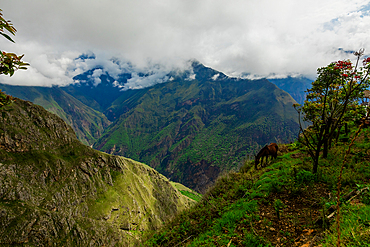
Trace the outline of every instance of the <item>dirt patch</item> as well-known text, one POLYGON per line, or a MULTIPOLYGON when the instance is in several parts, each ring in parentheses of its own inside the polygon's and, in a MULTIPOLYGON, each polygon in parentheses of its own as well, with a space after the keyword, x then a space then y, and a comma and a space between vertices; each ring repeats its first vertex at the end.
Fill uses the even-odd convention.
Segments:
POLYGON ((320 233, 324 230, 322 224, 320 226, 315 222, 322 217, 323 213, 322 198, 329 199, 329 190, 327 189, 325 184, 315 184, 311 186, 302 187, 299 192, 292 193, 291 191, 287 191, 269 196, 268 198, 260 200, 259 207, 259 212, 260 220, 251 225, 251 230, 270 242, 275 246, 318 246, 316 245, 310 245, 313 239, 317 243, 320 237, 320 233), (280 200, 284 205, 279 213, 280 218, 279 219, 274 205, 274 200, 280 200))

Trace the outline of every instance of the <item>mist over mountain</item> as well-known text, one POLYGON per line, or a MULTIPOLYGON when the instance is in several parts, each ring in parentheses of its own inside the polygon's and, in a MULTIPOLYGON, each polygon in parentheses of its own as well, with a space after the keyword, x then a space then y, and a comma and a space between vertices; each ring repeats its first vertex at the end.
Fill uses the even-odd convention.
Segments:
POLYGON ((113 122, 93 147, 109 153, 122 155, 148 164, 175 181, 179 181, 191 188, 204 192, 206 187, 212 185, 220 172, 229 170, 239 166, 247 154, 253 154, 261 146, 271 142, 288 142, 294 140, 298 132, 297 115, 293 107, 294 99, 288 94, 265 79, 255 80, 232 78, 199 63, 193 62, 191 71, 186 71, 173 77, 170 81, 147 88, 126 91, 105 111, 105 115, 113 122))
MULTIPOLYGON (((64 87, 45 88, 41 87, 5 87, 6 91, 12 95, 32 101, 59 115, 73 127, 81 141, 103 151, 124 156, 148 164, 175 181, 181 182, 188 186, 201 192, 213 183, 221 172, 235 169, 240 166, 247 155, 255 153, 261 146, 271 142, 289 142, 295 139, 298 133, 297 114, 292 105, 303 98, 304 94, 297 85, 306 79, 298 80, 294 78, 275 80, 276 85, 265 79, 253 80, 229 77, 223 73, 207 67, 196 61, 192 61, 189 68, 185 70, 176 70, 167 72, 160 67, 155 70, 139 72, 128 63, 111 62, 108 67, 96 66, 74 77, 75 83, 64 87), (286 87, 295 96, 296 101, 287 93, 276 86, 286 87)), ((95 63, 93 56, 85 56, 78 59, 95 63)))

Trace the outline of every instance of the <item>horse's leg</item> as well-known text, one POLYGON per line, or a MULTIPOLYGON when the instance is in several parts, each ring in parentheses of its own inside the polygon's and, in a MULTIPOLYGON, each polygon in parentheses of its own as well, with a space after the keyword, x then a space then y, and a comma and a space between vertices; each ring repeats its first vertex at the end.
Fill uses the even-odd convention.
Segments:
POLYGON ((267 165, 268 158, 267 160, 268 156, 267 155, 263 157, 265 157, 265 166, 264 167, 268 166, 267 165))

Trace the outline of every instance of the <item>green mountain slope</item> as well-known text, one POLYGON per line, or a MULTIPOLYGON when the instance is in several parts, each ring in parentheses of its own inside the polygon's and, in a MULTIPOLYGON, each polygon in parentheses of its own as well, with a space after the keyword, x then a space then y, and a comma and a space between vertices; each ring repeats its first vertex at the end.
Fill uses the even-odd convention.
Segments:
POLYGON ((290 77, 290 76, 286 78, 276 79, 268 79, 268 80, 276 85, 283 90, 287 92, 300 104, 304 104, 304 102, 306 95, 305 91, 309 88, 311 88, 311 84, 314 81, 304 77, 290 77))
POLYGON ((0 123, 0 246, 136 246, 137 239, 144 230, 155 229, 175 214, 195 202, 178 190, 163 176, 153 169, 141 163, 123 157, 113 156, 94 150, 78 141, 72 128, 57 116, 34 104, 18 99, 8 111, 4 111, 0 123))
POLYGON ((37 87, 15 86, 1 84, 1 88, 9 94, 15 97, 30 101, 34 103, 42 106, 49 111, 56 114, 60 117, 73 128, 79 140, 85 144, 90 145, 92 144, 100 137, 104 130, 111 122, 101 113, 85 105, 70 95, 60 88, 56 87, 49 88, 47 87, 37 87))
POLYGON ((298 133, 297 114, 292 106, 295 102, 290 95, 278 88, 267 80, 252 81, 229 78, 211 69, 198 64, 194 66, 195 80, 188 80, 180 76, 176 77, 171 81, 146 89, 127 92, 128 96, 118 98, 105 113, 111 120, 115 113, 119 117, 107 130, 94 146, 97 149, 114 154, 122 155, 148 164, 168 177, 200 192, 204 192, 207 186, 212 184, 221 171, 236 168, 248 153, 253 153, 259 146, 271 142, 281 141, 286 142, 293 140, 298 133))
MULTIPOLYGON (((182 212, 164 226, 161 230, 148 235, 145 242, 144 246, 238 246, 242 247, 283 246, 337 246, 336 207, 336 198, 338 178, 345 153, 348 149, 349 142, 343 143, 339 142, 331 149, 328 159, 320 159, 319 170, 316 175, 312 174, 312 161, 297 142, 290 145, 280 145, 280 151, 277 159, 269 162, 268 166, 255 171, 253 162, 247 162, 240 172, 232 172, 220 178, 212 188, 203 197, 201 201, 189 209, 182 212)), ((370 246, 370 176, 369 163, 370 159, 369 146, 370 129, 364 129, 354 143, 345 163, 341 182, 340 207, 341 246, 370 246)), ((352 124, 352 138, 359 125, 352 124)))

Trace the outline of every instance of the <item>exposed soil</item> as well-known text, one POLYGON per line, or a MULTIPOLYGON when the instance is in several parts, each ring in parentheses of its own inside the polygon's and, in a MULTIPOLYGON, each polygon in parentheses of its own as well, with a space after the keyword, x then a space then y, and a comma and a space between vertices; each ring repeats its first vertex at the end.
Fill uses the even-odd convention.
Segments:
POLYGON ((321 238, 321 234, 324 230, 322 221, 323 211, 322 203, 320 202, 321 198, 329 198, 329 191, 324 184, 314 184, 316 185, 302 187, 300 193, 293 195, 290 191, 286 191, 277 194, 273 194, 264 200, 261 200, 265 203, 259 203, 259 214, 260 220, 256 223, 249 225, 239 225, 237 230, 241 235, 244 229, 248 229, 274 245, 272 246, 298 246, 302 247, 319 246, 319 241, 321 238), (278 199, 280 200, 286 205, 280 212, 280 220, 278 217, 272 202, 278 199))
MULTIPOLYGON (((253 231, 267 240, 275 246, 298 246, 302 247, 319 246, 319 241, 321 238, 321 233, 328 228, 329 222, 323 222, 323 199, 328 200, 332 196, 326 184, 320 183, 311 184, 298 188, 294 188, 295 191, 285 190, 279 193, 274 193, 264 200, 259 200, 259 212, 260 220, 251 227, 253 231), (273 204, 274 200, 280 200, 285 206, 279 212, 279 219, 273 204)), ((290 155, 293 158, 301 158, 306 155, 299 153, 290 155)), ((282 154, 289 150, 281 150, 282 154)))
POLYGON ((293 194, 289 191, 277 194, 273 194, 268 198, 266 200, 266 204, 260 202, 259 209, 260 220, 253 227, 255 231, 276 246, 310 246, 310 243, 313 238, 318 236, 323 230, 323 225, 316 223, 318 219, 322 218, 323 214, 322 198, 329 198, 329 191, 324 184, 313 184, 315 185, 303 187, 298 193, 293 194), (280 220, 272 202, 278 199, 281 200, 285 206, 279 213, 280 215, 280 220))

